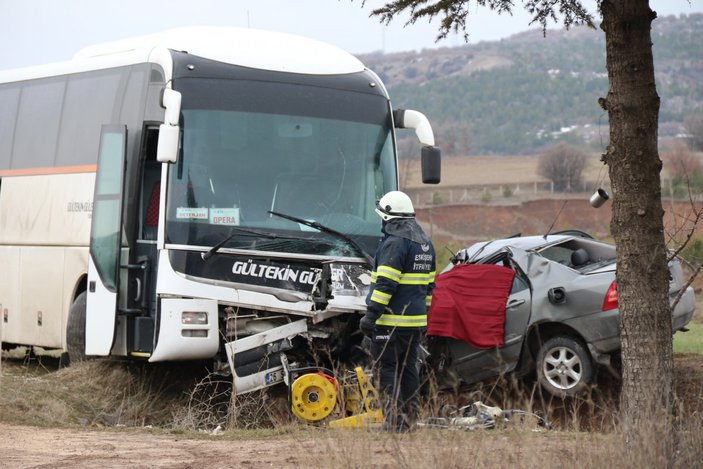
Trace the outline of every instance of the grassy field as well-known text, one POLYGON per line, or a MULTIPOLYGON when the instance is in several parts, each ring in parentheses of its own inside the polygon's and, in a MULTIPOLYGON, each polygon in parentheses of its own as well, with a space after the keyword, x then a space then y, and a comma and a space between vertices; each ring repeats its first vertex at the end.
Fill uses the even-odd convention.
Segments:
MULTIPOLYGON (((675 353, 694 353, 703 354, 703 323, 696 323, 692 322, 686 327, 690 330, 687 332, 677 332, 674 336, 673 349, 675 353)), ((703 355, 700 359, 703 360, 703 355)))
MULTIPOLYGON (((442 181, 439 186, 459 186, 475 184, 507 184, 543 182, 548 180, 538 175, 537 170, 539 157, 534 155, 527 155, 523 156, 479 156, 442 158, 442 181)), ((424 186, 421 182, 419 160, 407 160, 400 163, 401 186, 410 189, 416 189, 424 186)), ((585 181, 607 181, 608 177, 607 168, 601 163, 599 154, 591 154, 588 159, 583 175, 585 181)))
MULTIPOLYGON (((522 155, 520 156, 480 156, 442 157, 442 182, 436 187, 448 187, 472 185, 514 184, 529 184, 549 181, 538 173, 539 155, 522 155)), ((609 187, 609 179, 608 168, 600 161, 601 153, 592 153, 588 155, 582 177, 587 187, 609 187)), ((408 189, 420 189, 427 186, 423 185, 421 180, 420 159, 414 160, 401 160, 399 167, 401 188, 408 189)), ((666 165, 662 170, 661 177, 664 183, 668 180, 669 176, 666 165)), ((703 153, 698 152, 697 157, 703 164, 703 153)))

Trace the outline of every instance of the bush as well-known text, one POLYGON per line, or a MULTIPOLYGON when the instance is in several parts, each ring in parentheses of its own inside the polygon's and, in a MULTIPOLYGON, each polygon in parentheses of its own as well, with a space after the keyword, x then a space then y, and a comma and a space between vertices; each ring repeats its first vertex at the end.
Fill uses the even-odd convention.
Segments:
POLYGON ((538 174, 552 181, 554 185, 555 190, 561 192, 577 192, 583 189, 582 173, 586 165, 587 154, 583 150, 565 143, 561 142, 547 148, 540 158, 538 166, 538 174))
POLYGON ((671 178, 675 197, 684 197, 688 195, 689 190, 696 192, 700 191, 703 187, 703 166, 698 158, 689 148, 682 144, 678 144, 661 153, 661 157, 665 169, 671 178))
POLYGON ((680 256, 692 266, 697 266, 703 263, 703 239, 698 237, 692 237, 680 253, 680 256))
POLYGON ((703 151, 703 116, 699 114, 693 114, 685 117, 684 122, 688 135, 689 145, 692 150, 697 151, 703 151))

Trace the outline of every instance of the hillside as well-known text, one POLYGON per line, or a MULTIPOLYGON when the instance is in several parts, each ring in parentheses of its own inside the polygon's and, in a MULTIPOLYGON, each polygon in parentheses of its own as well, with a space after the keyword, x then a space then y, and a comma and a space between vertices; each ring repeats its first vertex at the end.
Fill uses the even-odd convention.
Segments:
MULTIPOLYGON (((375 53, 359 57, 382 78, 397 108, 413 108, 423 111, 432 121, 438 141, 446 155, 533 154, 546 144, 561 139, 600 150, 608 136, 607 115, 597 104, 598 97, 606 96, 608 88, 605 61, 605 40, 603 31, 581 27, 568 30, 549 30, 544 38, 539 30, 530 30, 500 41, 432 50, 389 54, 375 53)), ((703 14, 661 17, 654 21, 652 34, 658 92, 661 98, 660 121, 660 138, 667 140, 685 133, 684 119, 703 110, 703 52, 699 36, 703 26, 703 14)))

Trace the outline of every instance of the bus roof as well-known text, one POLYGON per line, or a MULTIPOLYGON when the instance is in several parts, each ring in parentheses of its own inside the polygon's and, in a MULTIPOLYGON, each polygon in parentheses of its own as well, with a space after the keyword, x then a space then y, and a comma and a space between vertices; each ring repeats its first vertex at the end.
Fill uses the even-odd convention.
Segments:
POLYGON ((185 27, 168 30, 160 33, 99 44, 81 49, 70 61, 11 70, 0 71, 0 83, 24 80, 147 62, 160 64, 166 73, 166 80, 170 80, 171 60, 167 50, 184 51, 197 56, 222 62, 259 69, 295 73, 328 75, 361 72, 366 68, 356 57, 334 46, 315 40, 295 35, 252 29, 220 27, 185 27))

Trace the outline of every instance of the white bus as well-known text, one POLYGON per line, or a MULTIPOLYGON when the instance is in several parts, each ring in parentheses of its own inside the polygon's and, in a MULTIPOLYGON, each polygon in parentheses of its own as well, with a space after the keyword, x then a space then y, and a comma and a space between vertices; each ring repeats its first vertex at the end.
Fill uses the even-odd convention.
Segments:
POLYGON ((428 120, 417 111, 393 111, 383 83, 356 58, 334 47, 300 37, 246 29, 184 28, 152 36, 89 47, 63 63, 0 72, 0 302, 3 347, 30 346, 64 350, 71 361, 91 356, 117 356, 151 361, 212 360, 219 369, 232 369, 237 394, 283 382, 289 368, 351 363, 361 337, 356 332, 369 282, 368 253, 373 253, 382 233, 374 201, 399 185, 394 127, 413 128, 421 142, 425 183, 439 183, 439 155, 428 120))

